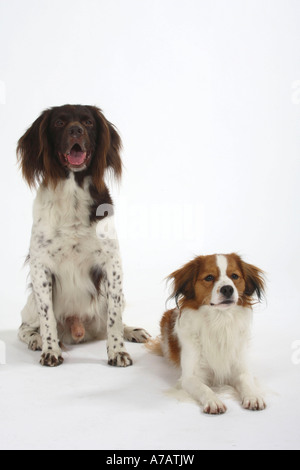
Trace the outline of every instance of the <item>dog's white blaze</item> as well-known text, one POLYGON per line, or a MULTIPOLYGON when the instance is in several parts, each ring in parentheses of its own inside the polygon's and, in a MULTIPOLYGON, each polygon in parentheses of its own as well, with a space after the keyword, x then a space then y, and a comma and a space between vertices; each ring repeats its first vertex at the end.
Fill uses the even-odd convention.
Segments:
MULTIPOLYGON (((238 299, 238 295, 237 290, 232 280, 227 276, 228 262, 227 257, 223 255, 216 255, 216 263, 218 267, 220 275, 218 280, 215 284, 212 293, 211 299, 211 303, 215 305, 219 304, 223 300, 223 296, 220 294, 220 290, 223 286, 228 285, 232 286, 234 290, 234 294, 233 299, 236 302, 238 299)), ((224 306, 220 307, 223 308, 224 306)))
POLYGON ((217 261, 217 265, 220 271, 220 276, 219 281, 220 285, 223 285, 223 282, 228 283, 226 282, 231 280, 227 277, 227 273, 228 263, 227 258, 223 255, 216 255, 217 261))

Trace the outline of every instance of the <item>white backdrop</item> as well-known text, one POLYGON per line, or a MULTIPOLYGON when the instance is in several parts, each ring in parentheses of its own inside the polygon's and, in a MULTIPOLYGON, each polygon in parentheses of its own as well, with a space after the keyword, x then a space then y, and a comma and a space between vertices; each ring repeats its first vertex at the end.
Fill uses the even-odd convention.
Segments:
POLYGON ((282 366, 299 376, 300 366, 291 363, 292 343, 300 338, 299 291, 299 258, 300 82, 300 3, 296 0, 68 0, 0 0, 0 123, 1 145, 1 305, 0 330, 14 330, 19 326, 21 309, 26 299, 26 270, 22 269, 29 245, 33 193, 26 187, 16 166, 15 149, 17 140, 44 108, 69 103, 92 104, 101 107, 107 118, 117 126, 123 139, 124 177, 120 186, 111 184, 117 211, 117 222, 125 273, 125 292, 128 304, 125 321, 146 326, 154 335, 168 294, 163 278, 195 255, 238 251, 245 259, 266 271, 268 280, 267 303, 259 308, 256 322, 260 350, 265 353, 266 369, 280 344, 282 366))

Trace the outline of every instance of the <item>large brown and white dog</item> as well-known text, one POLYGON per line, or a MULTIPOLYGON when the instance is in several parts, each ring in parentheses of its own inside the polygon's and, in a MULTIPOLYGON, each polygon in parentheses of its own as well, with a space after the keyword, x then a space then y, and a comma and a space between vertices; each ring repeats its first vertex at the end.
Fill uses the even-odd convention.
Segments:
POLYGON ((18 146, 18 157, 24 178, 31 187, 39 187, 34 205, 33 224, 29 256, 32 291, 22 312, 22 323, 18 336, 33 350, 42 350, 41 365, 53 367, 60 365, 63 361, 60 343, 77 343, 93 339, 107 339, 108 360, 110 365, 125 367, 131 365, 132 361, 124 346, 124 339, 136 342, 144 342, 149 336, 143 329, 131 328, 123 325, 122 316, 124 305, 122 270, 118 244, 115 238, 110 239, 98 230, 99 221, 111 214, 112 201, 104 179, 106 170, 112 170, 117 178, 121 176, 122 166, 120 155, 121 140, 114 126, 107 120, 99 109, 92 106, 67 105, 45 110, 20 140, 18 146), (101 217, 97 217, 98 207, 101 217))
POLYGON ((210 387, 222 385, 230 385, 236 389, 240 396, 244 408, 252 410, 263 410, 266 406, 263 398, 247 368, 246 359, 246 352, 249 339, 252 316, 252 306, 255 296, 260 300, 264 290, 263 272, 255 266, 245 263, 237 254, 199 256, 169 276, 173 283, 173 292, 171 297, 175 297, 178 308, 166 312, 161 321, 161 335, 156 341, 149 340, 147 347, 154 352, 161 353, 182 370, 181 386, 189 395, 202 404, 205 413, 220 414, 226 412, 226 407, 210 387))

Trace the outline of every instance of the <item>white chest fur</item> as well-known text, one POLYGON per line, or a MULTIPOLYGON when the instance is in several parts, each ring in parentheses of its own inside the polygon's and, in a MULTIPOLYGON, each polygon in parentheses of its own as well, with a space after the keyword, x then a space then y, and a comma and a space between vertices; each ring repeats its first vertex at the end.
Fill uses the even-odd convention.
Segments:
POLYGON ((250 327, 252 316, 252 310, 237 306, 233 307, 225 311, 203 306, 197 311, 190 309, 183 310, 181 317, 177 319, 176 330, 182 348, 181 363, 183 372, 194 375, 205 375, 208 381, 216 384, 225 383, 231 375, 236 373, 236 371, 244 362, 245 352, 248 346, 250 327))
POLYGON ((30 259, 32 264, 36 259, 49 270, 56 278, 53 300, 55 314, 58 321, 62 321, 64 317, 74 315, 93 317, 99 309, 96 288, 91 276, 91 270, 98 269, 105 264, 106 255, 101 242, 97 236, 96 229, 96 223, 90 223, 90 209, 93 202, 89 191, 90 179, 86 178, 82 188, 78 186, 74 179, 74 175, 71 174, 69 179, 59 183, 55 190, 44 188, 39 189, 35 202, 33 216, 34 220, 30 248, 30 259))
POLYGON ((33 236, 32 242, 35 243, 34 236, 38 236, 42 232, 50 241, 62 237, 66 243, 71 244, 72 240, 84 239, 87 232, 91 227, 89 215, 89 211, 92 201, 88 188, 90 183, 89 178, 86 178, 83 188, 79 187, 76 183, 72 174, 71 174, 68 180, 59 183, 55 190, 42 187, 39 190, 34 204, 33 217, 34 221, 32 234, 33 236))

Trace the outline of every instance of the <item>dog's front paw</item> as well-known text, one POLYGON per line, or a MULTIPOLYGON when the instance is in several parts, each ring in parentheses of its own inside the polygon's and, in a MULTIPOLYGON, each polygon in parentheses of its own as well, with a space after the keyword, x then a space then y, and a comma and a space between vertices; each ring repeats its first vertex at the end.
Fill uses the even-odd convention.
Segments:
POLYGON ((49 351, 44 352, 41 357, 40 363, 42 366, 51 367, 56 367, 60 366, 63 362, 64 360, 61 354, 61 352, 54 352, 49 350, 49 351))
POLYGON ((244 397, 242 404, 243 408, 246 409, 254 411, 260 411, 265 409, 266 408, 266 404, 264 400, 261 396, 253 396, 249 397, 244 397))
POLYGON ((123 351, 118 351, 120 352, 113 353, 108 355, 108 364, 112 366, 121 367, 126 367, 130 366, 134 363, 133 362, 130 356, 127 352, 123 351))
POLYGON ((219 400, 217 399, 213 399, 211 400, 207 400, 209 401, 205 404, 203 409, 204 413, 209 414, 217 415, 218 414, 223 414, 227 411, 227 407, 219 400))

